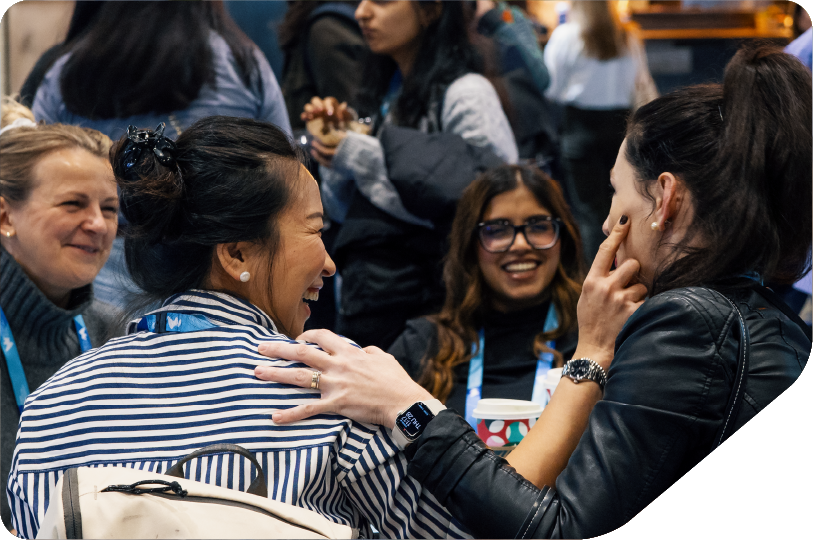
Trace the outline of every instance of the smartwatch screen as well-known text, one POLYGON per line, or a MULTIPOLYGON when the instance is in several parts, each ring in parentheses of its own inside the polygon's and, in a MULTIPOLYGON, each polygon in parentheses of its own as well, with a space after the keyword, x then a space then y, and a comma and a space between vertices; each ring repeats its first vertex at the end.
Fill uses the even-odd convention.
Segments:
POLYGON ((399 416, 396 421, 397 426, 407 439, 411 441, 419 437, 430 420, 434 418, 434 414, 429 409, 426 405, 421 402, 417 402, 399 416))

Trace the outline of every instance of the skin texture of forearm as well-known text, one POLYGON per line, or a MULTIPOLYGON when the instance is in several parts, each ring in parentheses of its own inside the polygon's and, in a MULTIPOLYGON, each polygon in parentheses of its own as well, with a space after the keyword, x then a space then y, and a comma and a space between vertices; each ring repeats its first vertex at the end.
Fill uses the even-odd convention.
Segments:
MULTIPOLYGON (((602 393, 597 383, 587 381, 577 384, 568 378, 563 378, 542 414, 528 434, 507 458, 508 462, 524 477, 538 487, 555 486, 556 479, 563 470, 586 428, 591 411, 597 402, 601 399, 602 393)), ((577 348, 575 358, 583 358, 577 348)))

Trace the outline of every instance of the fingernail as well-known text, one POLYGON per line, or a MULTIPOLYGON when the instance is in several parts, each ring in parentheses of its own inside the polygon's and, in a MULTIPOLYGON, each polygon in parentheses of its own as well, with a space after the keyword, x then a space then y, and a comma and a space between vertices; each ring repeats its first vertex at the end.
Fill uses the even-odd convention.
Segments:
POLYGON ((267 344, 260 344, 258 348, 259 353, 263 354, 263 353, 267 352, 269 347, 268 346, 267 344))
POLYGON ((628 220, 628 216, 626 215, 622 215, 619 222, 620 225, 624 225, 626 224, 628 220))
POLYGON ((266 368, 263 366, 256 366, 254 370, 255 372, 255 374, 263 374, 266 372, 266 368))
POLYGON ((273 413, 272 416, 272 420, 276 423, 280 421, 281 419, 281 414, 279 413, 273 413))

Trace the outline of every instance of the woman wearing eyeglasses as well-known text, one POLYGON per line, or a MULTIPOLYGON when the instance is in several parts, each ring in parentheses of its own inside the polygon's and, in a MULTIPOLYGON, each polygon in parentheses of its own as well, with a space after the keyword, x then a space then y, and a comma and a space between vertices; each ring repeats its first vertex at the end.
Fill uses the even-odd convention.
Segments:
POLYGON ((450 247, 444 267, 446 299, 440 314, 409 320, 406 329, 389 349, 410 375, 436 397, 469 419, 478 398, 506 398, 532 400, 541 398, 542 382, 536 380, 552 367, 560 367, 565 356, 568 360, 576 348, 576 308, 584 276, 579 231, 557 184, 535 168, 506 165, 489 170, 469 186, 460 200, 452 228, 450 247), (467 387, 472 387, 477 395, 467 401, 467 387), (482 379, 474 375, 482 367, 482 379))

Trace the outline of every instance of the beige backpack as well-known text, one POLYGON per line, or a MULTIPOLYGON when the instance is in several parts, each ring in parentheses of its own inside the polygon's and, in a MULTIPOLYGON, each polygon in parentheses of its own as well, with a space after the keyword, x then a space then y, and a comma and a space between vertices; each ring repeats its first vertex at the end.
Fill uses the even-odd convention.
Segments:
POLYGON ((143 539, 147 538, 254 539, 298 538, 356 538, 359 530, 331 522, 318 513, 268 498, 265 476, 260 465, 248 451, 236 445, 220 444, 207 447, 187 455, 164 474, 119 467, 83 467, 68 469, 57 484, 38 532, 37 538, 143 539), (250 459, 257 469, 258 475, 245 493, 235 490, 185 479, 182 466, 191 459, 224 451, 235 452, 250 459))

